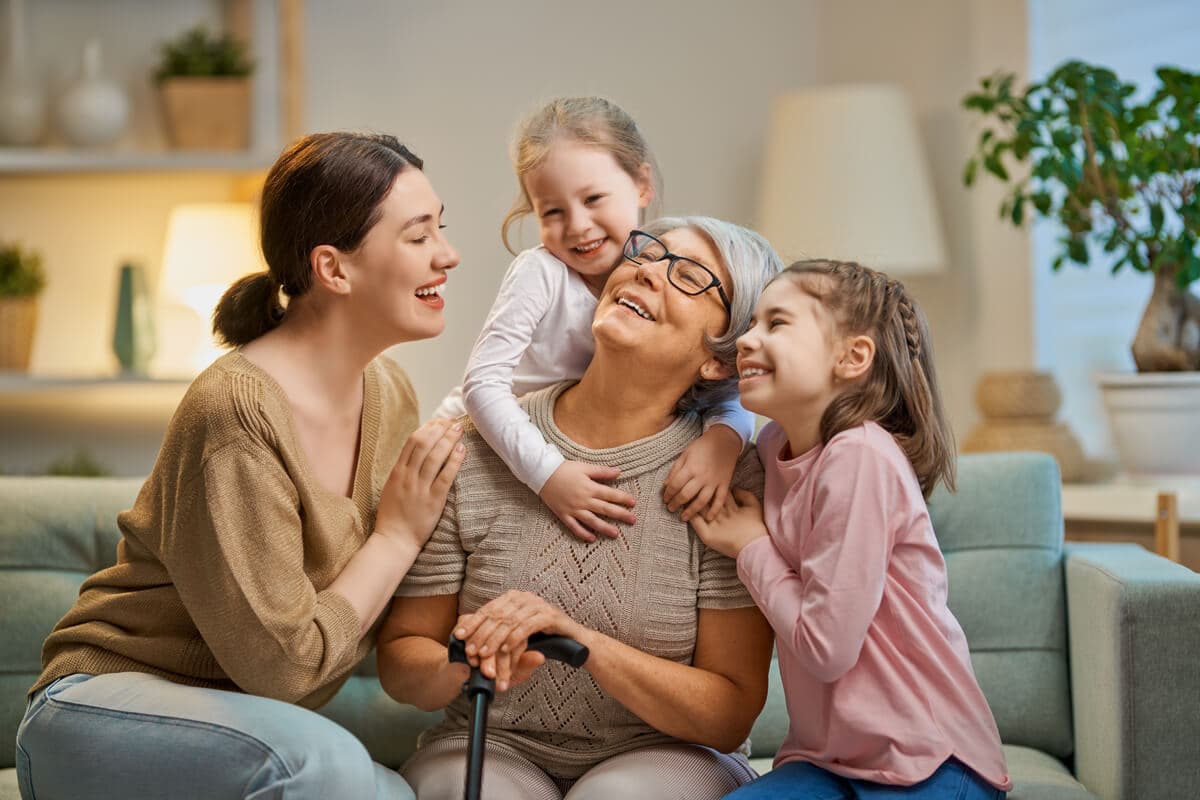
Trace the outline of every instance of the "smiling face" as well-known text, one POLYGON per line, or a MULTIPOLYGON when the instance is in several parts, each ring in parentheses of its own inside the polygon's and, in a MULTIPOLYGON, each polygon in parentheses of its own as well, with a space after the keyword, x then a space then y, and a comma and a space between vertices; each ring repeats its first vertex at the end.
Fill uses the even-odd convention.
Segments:
POLYGON ((639 214, 654 198, 647 164, 644 173, 636 179, 630 176, 606 149, 569 139, 560 139, 553 144, 542 163, 528 174, 524 182, 538 224, 541 240, 548 251, 586 279, 595 291, 599 291, 613 266, 620 257, 623 245, 630 231, 637 226, 639 214))
POLYGON ((785 276, 774 281, 763 291, 756 308, 752 327, 737 340, 739 387, 742 405, 750 411, 781 421, 800 416, 819 417, 837 394, 835 387, 835 371, 841 352, 838 344, 840 339, 834 317, 818 298, 804 289, 800 281, 785 276))
POLYGON ((349 283, 354 320, 373 328, 379 328, 385 340, 392 343, 434 337, 444 329, 442 289, 446 282, 446 272, 459 264, 459 255, 443 234, 441 222, 443 205, 423 172, 412 168, 401 171, 379 206, 380 217, 355 251, 340 255, 349 283))
MULTIPOLYGON (((623 259, 611 274, 599 302, 592 328, 598 347, 613 348, 636 354, 640 364, 647 364, 668 383, 669 376, 676 376, 691 384, 699 377, 717 379, 723 376, 722 369, 705 346, 705 336, 719 336, 728 324, 728 314, 715 290, 689 297, 667 281, 667 260, 640 265, 623 259)), ((679 228, 658 236, 671 253, 698 261, 710 269, 727 286, 731 285, 728 271, 711 240, 692 228, 679 228)))

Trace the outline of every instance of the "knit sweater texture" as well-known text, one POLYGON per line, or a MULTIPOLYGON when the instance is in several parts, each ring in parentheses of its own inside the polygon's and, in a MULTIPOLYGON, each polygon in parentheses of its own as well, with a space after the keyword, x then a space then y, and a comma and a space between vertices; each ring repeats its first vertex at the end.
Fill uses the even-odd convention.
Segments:
MULTIPOLYGON (((691 664, 695 646, 699 609, 736 609, 754 605, 731 560, 705 547, 688 525, 667 510, 660 493, 674 461, 703 430, 699 419, 678 418, 657 434, 615 448, 587 449, 563 435, 553 420, 554 401, 575 382, 569 380, 526 395, 521 401, 534 424, 567 459, 620 468, 622 474, 612 484, 636 497, 636 525, 619 524, 621 536, 588 544, 575 539, 531 490, 517 480, 471 425, 464 434, 467 456, 452 488, 440 523, 397 592, 401 596, 459 595, 459 613, 469 613, 510 589, 529 591, 554 604, 579 623, 649 654, 682 664, 691 664)), ((679 742, 653 728, 601 689, 587 671, 548 661, 527 682, 495 697, 489 712, 488 737, 510 746, 558 779, 572 780, 611 756, 646 746, 679 742)), ((423 735, 421 745, 467 731, 468 705, 461 696, 447 707, 444 721, 423 735)), ((762 495, 762 469, 754 449, 746 448, 736 470, 733 484, 762 495)))
POLYGON ((155 465, 131 509, 117 515, 121 535, 115 564, 84 581, 78 600, 45 641, 42 672, 31 693, 68 674, 134 671, 158 675, 182 684, 246 692, 316 708, 331 698, 374 643, 374 635, 359 636, 360 620, 347 599, 327 589, 372 532, 380 490, 418 418, 415 394, 404 372, 386 357, 378 357, 365 369, 359 443, 351 497, 328 492, 313 477, 293 425, 291 406, 282 388, 265 372, 236 351, 219 358, 193 381, 171 420, 155 465))

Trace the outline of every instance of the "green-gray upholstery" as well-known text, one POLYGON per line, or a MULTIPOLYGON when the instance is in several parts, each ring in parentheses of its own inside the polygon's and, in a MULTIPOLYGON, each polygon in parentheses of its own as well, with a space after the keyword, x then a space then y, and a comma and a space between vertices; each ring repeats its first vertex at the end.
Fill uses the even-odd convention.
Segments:
MULTIPOLYGON (((1200 576, 1133 546, 1076 545, 1063 549, 1058 474, 1052 458, 1033 454, 964 455, 959 465, 959 492, 936 494, 930 507, 950 573, 951 606, 967 633, 975 669, 999 724, 1015 786, 1012 800, 1089 798, 1146 800, 1200 797, 1200 615, 1200 576)), ((0 800, 15 800, 14 740, 27 689, 38 674, 41 641, 73 601, 84 577, 114 559, 117 537, 115 513, 131 504, 140 483, 135 480, 1 477, 0 494, 0 800)), ((357 733, 380 763, 398 766, 412 749, 417 734, 437 717, 393 702, 381 692, 370 656, 323 712, 357 733)), ((754 756, 766 765, 786 733, 787 721, 779 675, 772 670, 770 698, 752 733, 754 756)))

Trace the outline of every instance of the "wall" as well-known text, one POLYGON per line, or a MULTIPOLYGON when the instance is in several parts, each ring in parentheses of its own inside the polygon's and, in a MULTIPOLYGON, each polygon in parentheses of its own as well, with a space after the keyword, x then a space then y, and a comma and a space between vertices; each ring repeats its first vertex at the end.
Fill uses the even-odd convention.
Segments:
MULTIPOLYGON (((447 330, 439 339, 401 346, 394 353, 411 373, 424 411, 429 412, 458 380, 510 257, 500 242, 499 225, 517 190, 506 150, 517 119, 557 95, 595 93, 611 97, 636 119, 656 152, 665 180, 665 212, 702 213, 751 225, 760 153, 772 95, 814 81, 820 42, 814 2, 752 0, 736 4, 613 0, 602 7, 537 0, 471 4, 456 2, 416 6, 373 0, 356 4, 356 18, 370 23, 348 25, 345 8, 332 2, 307 3, 308 107, 310 129, 369 128, 396 133, 427 161, 427 171, 447 207, 448 233, 462 255, 462 265, 451 273, 447 293, 447 330)), ((524 242, 535 242, 532 227, 524 242)))
MULTIPOLYGON (((497 227, 516 191, 506 149, 516 120, 544 100, 560 94, 608 94, 634 115, 655 147, 665 180, 664 211, 704 213, 752 225, 760 159, 771 98, 779 92, 820 82, 889 80, 902 84, 914 99, 931 165, 952 265, 942 277, 913 279, 913 288, 932 320, 939 368, 953 426, 961 438, 975 419, 971 398, 976 377, 984 369, 1029 366, 1031 359, 1027 257, 1022 236, 994 223, 995 204, 962 188, 959 178, 972 133, 958 102, 980 76, 1000 66, 1019 69, 1024 63, 1024 3, 1019 0, 910 0, 904 4, 850 0, 754 0, 735 5, 615 0, 602 9, 536 0, 496 4, 399 4, 385 0, 362 0, 351 8, 328 0, 306 2, 307 129, 361 128, 395 132, 428 161, 428 172, 446 204, 449 232, 464 257, 447 290, 447 332, 437 339, 403 346, 394 353, 411 371, 424 410, 429 411, 458 378, 509 258, 500 242, 497 227)), ((143 260, 156 277, 167 211, 178 201, 229 198, 237 189, 225 176, 191 175, 0 177, 0 238, 18 231, 46 249, 52 277, 33 365, 38 372, 105 373, 113 367, 108 348, 117 262, 129 255, 143 260)), ((40 13, 73 17, 77 4, 63 0, 40 13)), ((159 23, 125 15, 134 32, 159 23)))
POLYGON ((968 191, 961 182, 962 169, 977 133, 960 100, 977 85, 978 78, 1001 68, 1022 73, 1025 59, 1025 5, 1023 0, 907 0, 903 3, 885 3, 868 0, 828 0, 821 5, 822 55, 818 77, 828 83, 889 82, 902 86, 911 98, 925 145, 946 240, 949 265, 945 273, 904 279, 929 319, 939 377, 949 419, 960 442, 978 417, 973 401, 975 382, 984 370, 1029 368, 1033 361, 1031 298, 1027 236, 996 223, 999 191, 985 184, 968 191))

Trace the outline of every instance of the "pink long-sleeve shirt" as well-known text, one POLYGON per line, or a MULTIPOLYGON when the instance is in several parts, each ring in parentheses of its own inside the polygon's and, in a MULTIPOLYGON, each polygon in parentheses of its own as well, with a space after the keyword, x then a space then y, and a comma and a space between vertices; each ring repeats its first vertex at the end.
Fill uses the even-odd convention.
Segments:
POLYGON ((749 543, 737 557, 739 575, 773 627, 791 725, 774 765, 803 760, 842 776, 895 785, 912 785, 928 777, 953 755, 1000 791, 1012 788, 995 721, 974 676, 964 633, 947 606, 947 573, 915 472, 894 438, 874 422, 847 431, 797 457, 789 457, 786 433, 774 422, 761 431, 757 444, 766 475, 764 517, 770 535, 749 543))

